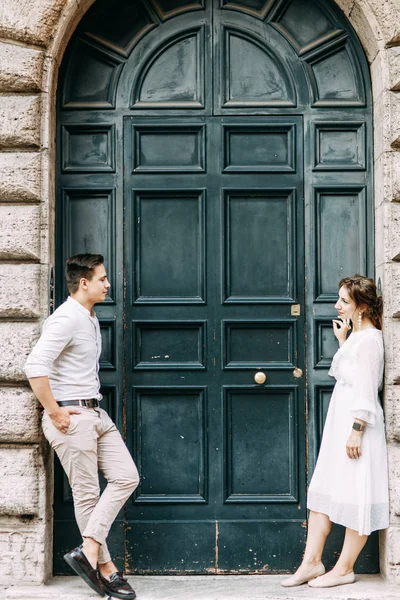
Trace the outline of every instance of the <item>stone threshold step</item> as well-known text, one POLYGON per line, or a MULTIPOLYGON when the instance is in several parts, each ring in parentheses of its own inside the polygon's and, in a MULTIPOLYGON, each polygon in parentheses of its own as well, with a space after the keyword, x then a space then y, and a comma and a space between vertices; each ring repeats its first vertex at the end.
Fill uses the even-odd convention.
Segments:
MULTIPOLYGON (((378 575, 358 575, 356 583, 349 585, 326 589, 313 589, 306 585, 295 588, 281 588, 280 581, 287 576, 277 575, 223 575, 219 576, 136 576, 127 578, 136 591, 138 600, 307 600, 400 600, 400 586, 388 584, 378 575)), ((94 593, 77 577, 55 577, 46 584, 39 586, 18 585, 0 589, 0 600, 94 600, 101 597, 94 593)))

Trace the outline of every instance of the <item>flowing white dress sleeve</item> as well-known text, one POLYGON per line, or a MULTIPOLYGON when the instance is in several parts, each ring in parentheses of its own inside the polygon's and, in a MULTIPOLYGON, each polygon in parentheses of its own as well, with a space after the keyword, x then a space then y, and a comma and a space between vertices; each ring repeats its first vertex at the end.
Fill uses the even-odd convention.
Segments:
POLYGON ((382 354, 376 339, 362 337, 360 341, 355 347, 353 361, 353 375, 350 411, 353 417, 366 421, 369 426, 375 426, 377 415, 379 408, 378 392, 382 376, 383 365, 382 354))

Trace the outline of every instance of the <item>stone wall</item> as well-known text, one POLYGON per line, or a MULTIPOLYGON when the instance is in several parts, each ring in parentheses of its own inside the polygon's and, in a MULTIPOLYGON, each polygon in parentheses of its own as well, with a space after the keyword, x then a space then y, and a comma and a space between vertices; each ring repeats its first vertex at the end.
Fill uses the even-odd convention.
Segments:
MULTIPOLYGON (((48 286, 49 266, 54 258, 54 184, 55 90, 58 68, 66 45, 79 20, 94 0, 8 0, 0 4, 0 364, 0 468, 2 475, 0 494, 0 569, 3 584, 19 582, 41 583, 52 574, 52 481, 51 456, 40 432, 38 406, 25 381, 22 366, 39 331, 41 321, 48 313, 48 286)), ((400 0, 336 0, 358 34, 371 66, 375 120, 376 275, 381 278, 385 302, 385 334, 386 356, 385 404, 389 449, 391 505, 391 526, 381 537, 381 571, 390 579, 400 584, 400 17, 400 0)))

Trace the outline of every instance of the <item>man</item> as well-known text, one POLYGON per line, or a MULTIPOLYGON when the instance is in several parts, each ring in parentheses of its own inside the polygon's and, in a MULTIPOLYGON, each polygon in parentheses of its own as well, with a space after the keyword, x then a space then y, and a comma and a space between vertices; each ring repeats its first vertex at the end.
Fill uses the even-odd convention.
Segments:
POLYGON ((119 511, 140 482, 135 465, 115 425, 105 411, 99 407, 101 397, 98 373, 101 350, 101 337, 99 323, 93 308, 96 303, 104 301, 110 288, 102 256, 97 254, 80 254, 67 259, 66 278, 70 297, 45 321, 42 334, 27 360, 25 370, 31 387, 45 410, 42 423, 44 434, 57 454, 69 480, 72 489, 76 519, 83 539, 83 544, 65 555, 66 562, 98 595, 133 600, 137 595, 112 561, 106 543, 108 532, 119 511), (107 481, 107 487, 100 497, 98 469, 102 471, 107 481))

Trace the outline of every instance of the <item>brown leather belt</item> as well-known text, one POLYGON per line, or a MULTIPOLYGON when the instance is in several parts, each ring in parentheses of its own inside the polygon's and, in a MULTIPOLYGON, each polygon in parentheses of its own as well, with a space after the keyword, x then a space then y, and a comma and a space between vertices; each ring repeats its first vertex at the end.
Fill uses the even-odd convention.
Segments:
POLYGON ((59 401, 57 402, 60 407, 69 406, 81 406, 89 408, 95 408, 99 406, 99 403, 97 399, 91 398, 93 399, 83 399, 71 400, 59 401))

